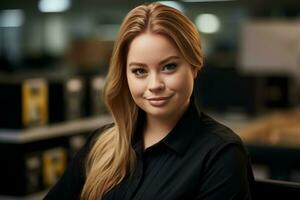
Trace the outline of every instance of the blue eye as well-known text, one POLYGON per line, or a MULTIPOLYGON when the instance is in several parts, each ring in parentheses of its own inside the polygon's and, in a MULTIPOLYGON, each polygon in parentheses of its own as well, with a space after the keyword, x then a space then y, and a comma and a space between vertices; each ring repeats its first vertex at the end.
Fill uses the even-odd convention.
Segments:
POLYGON ((142 68, 135 68, 137 69, 133 69, 132 72, 134 74, 138 77, 144 76, 146 74, 146 70, 142 68))
POLYGON ((177 64, 173 63, 169 63, 171 64, 167 64, 163 67, 163 71, 173 71, 177 68, 177 64))

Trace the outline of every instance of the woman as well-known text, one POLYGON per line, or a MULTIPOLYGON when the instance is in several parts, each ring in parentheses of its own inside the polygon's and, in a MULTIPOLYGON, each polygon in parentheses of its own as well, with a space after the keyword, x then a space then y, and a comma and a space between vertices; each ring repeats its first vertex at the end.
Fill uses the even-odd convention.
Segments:
POLYGON ((45 199, 81 199, 85 200, 114 199, 172 200, 179 199, 250 199, 250 188, 253 178, 248 155, 239 137, 226 127, 215 121, 203 113, 198 112, 194 104, 193 93, 194 80, 203 64, 203 57, 200 41, 197 30, 190 20, 177 10, 157 3, 139 6, 128 13, 121 26, 119 34, 116 39, 104 93, 105 101, 113 116, 114 124, 103 127, 95 132, 84 147, 77 155, 55 187, 49 192, 45 199))

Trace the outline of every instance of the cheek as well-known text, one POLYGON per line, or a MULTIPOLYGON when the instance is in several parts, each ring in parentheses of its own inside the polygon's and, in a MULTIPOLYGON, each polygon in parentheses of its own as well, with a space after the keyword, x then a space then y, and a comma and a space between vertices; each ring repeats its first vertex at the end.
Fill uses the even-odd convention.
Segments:
POLYGON ((138 97, 143 95, 144 91, 144 86, 143 82, 140 81, 136 79, 136 78, 129 75, 128 77, 127 75, 128 84, 130 92, 133 98, 136 99, 138 97))
POLYGON ((179 73, 174 77, 168 80, 168 85, 169 89, 177 91, 184 93, 191 93, 192 89, 193 89, 193 85, 194 81, 193 74, 189 72, 185 72, 183 73, 179 73))

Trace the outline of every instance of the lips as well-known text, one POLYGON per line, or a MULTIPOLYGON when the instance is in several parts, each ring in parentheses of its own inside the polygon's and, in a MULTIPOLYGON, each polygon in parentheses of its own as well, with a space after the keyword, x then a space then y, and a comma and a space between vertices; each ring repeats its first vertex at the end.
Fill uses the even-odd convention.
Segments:
POLYGON ((153 101, 157 101, 169 99, 171 97, 155 97, 153 98, 148 98, 148 100, 153 101))
POLYGON ((168 101, 171 97, 172 96, 167 96, 169 97, 157 97, 147 98, 147 99, 152 106, 159 107, 164 106, 168 101))

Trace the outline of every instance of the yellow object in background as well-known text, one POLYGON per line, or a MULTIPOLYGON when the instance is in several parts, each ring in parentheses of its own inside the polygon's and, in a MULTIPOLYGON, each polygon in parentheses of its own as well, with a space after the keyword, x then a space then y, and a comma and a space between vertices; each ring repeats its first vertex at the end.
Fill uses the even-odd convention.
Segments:
POLYGON ((47 123, 48 121, 48 85, 46 80, 42 79, 28 79, 23 82, 22 87, 22 117, 23 125, 26 127, 38 125, 43 125, 47 123))
POLYGON ((55 184, 62 175, 66 167, 67 163, 67 153, 65 149, 61 147, 58 147, 53 149, 47 150, 42 154, 43 170, 43 182, 45 187, 49 187, 55 184))

